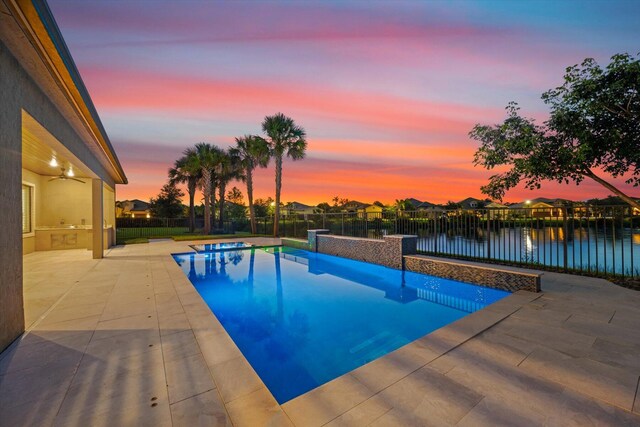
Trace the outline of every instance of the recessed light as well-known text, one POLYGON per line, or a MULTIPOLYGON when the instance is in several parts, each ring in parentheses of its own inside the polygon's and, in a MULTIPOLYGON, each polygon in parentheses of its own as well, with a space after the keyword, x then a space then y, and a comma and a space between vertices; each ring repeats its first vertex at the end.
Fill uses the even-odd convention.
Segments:
POLYGON ((58 167, 59 165, 55 157, 52 157, 51 161, 49 163, 50 166, 53 167, 58 167))
POLYGON ((70 166, 69 169, 67 173, 67 176, 72 177, 75 175, 72 168, 70 166))

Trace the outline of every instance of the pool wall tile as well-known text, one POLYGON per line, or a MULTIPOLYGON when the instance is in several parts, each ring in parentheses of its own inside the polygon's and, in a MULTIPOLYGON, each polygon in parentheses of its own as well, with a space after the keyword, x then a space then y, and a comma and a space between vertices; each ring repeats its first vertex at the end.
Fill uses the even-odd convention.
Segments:
POLYGON ((297 249, 307 250, 308 251, 315 252, 315 245, 313 248, 310 244, 308 240, 289 238, 281 238, 282 245, 290 247, 297 249))
POLYGON ((512 292, 523 290, 533 292, 540 292, 540 274, 532 273, 527 273, 503 269, 473 265, 459 262, 455 262, 431 258, 426 256, 413 255, 404 257, 405 270, 409 271, 480 285, 512 292))
POLYGON ((512 292, 523 290, 533 292, 540 292, 540 274, 519 272, 512 270, 474 265, 462 262, 456 262, 424 256, 417 255, 417 235, 395 235, 385 236, 383 240, 329 235, 329 230, 309 230, 306 245, 303 240, 282 239, 285 245, 331 255, 382 265, 393 268, 405 270, 468 283, 480 285, 512 292))
MULTIPOLYGON (((314 235, 316 244, 315 246, 317 252, 386 266, 397 269, 403 269, 403 254, 415 254, 417 250, 417 237, 413 236, 397 235, 385 236, 383 240, 358 238, 341 236, 337 236, 315 233, 314 235)), ((310 231, 310 246, 312 244, 310 231)))

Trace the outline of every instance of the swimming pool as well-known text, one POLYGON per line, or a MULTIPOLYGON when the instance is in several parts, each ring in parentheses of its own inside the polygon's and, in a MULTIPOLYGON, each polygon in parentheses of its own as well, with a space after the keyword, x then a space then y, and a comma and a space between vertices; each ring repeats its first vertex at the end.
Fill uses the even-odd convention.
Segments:
POLYGON ((507 292, 322 254, 284 247, 233 250, 204 254, 176 254, 174 258, 279 403, 283 403, 429 333, 507 296, 507 292))

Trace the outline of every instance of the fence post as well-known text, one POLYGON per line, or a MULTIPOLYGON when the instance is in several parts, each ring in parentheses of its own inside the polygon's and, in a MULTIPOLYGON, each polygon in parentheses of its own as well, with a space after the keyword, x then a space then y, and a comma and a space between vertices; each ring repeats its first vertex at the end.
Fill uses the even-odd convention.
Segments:
POLYGON ((397 229, 398 217, 398 212, 397 210, 394 214, 395 218, 394 219, 394 234, 396 234, 398 233, 397 229))
POLYGON ((439 221, 438 213, 434 211, 434 253, 438 254, 438 249, 439 233, 438 229, 439 221))
POLYGON ((490 218, 491 210, 487 209, 486 234, 487 232, 487 259, 491 259, 491 235, 490 228, 491 230, 490 223, 490 218))
POLYGON ((341 216, 341 235, 345 236, 344 235, 344 213, 342 213, 341 216))
POLYGON ((563 206, 562 210, 563 216, 563 258, 564 270, 566 273, 568 266, 568 239, 567 216, 567 208, 563 206))
POLYGON ((326 212, 323 212, 322 215, 322 229, 326 229, 325 222, 325 220, 326 212))
POLYGON ((368 232, 368 214, 365 210, 364 214, 365 224, 365 238, 367 238, 369 237, 368 232))

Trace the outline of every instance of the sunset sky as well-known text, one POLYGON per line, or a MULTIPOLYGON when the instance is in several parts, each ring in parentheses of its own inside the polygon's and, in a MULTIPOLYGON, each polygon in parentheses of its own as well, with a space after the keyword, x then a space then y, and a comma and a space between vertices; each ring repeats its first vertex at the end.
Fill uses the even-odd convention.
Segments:
MULTIPOLYGON (((540 99, 541 92, 561 84, 565 68, 591 56, 604 65, 613 53, 640 52, 640 1, 416 1, 400 2, 340 1, 242 2, 49 0, 50 6, 129 179, 129 185, 117 187, 118 199, 149 199, 166 181, 167 170, 184 149, 202 141, 228 147, 236 136, 260 132, 263 116, 283 111, 308 131, 307 159, 284 164, 283 200, 314 204, 330 200, 334 195, 366 202, 412 197, 437 203, 482 196, 479 189, 491 173, 471 164, 477 144, 466 136, 475 123, 495 124, 505 118, 504 107, 511 100, 519 102, 524 115, 544 120, 547 109, 540 99)), ((505 199, 512 202, 540 196, 580 200, 610 194, 597 184, 586 181, 581 186, 549 184, 536 193, 516 188, 505 199)), ((274 171, 272 166, 257 172, 256 198, 274 195, 274 171)), ((640 190, 621 184, 623 188, 640 197, 640 190)))

